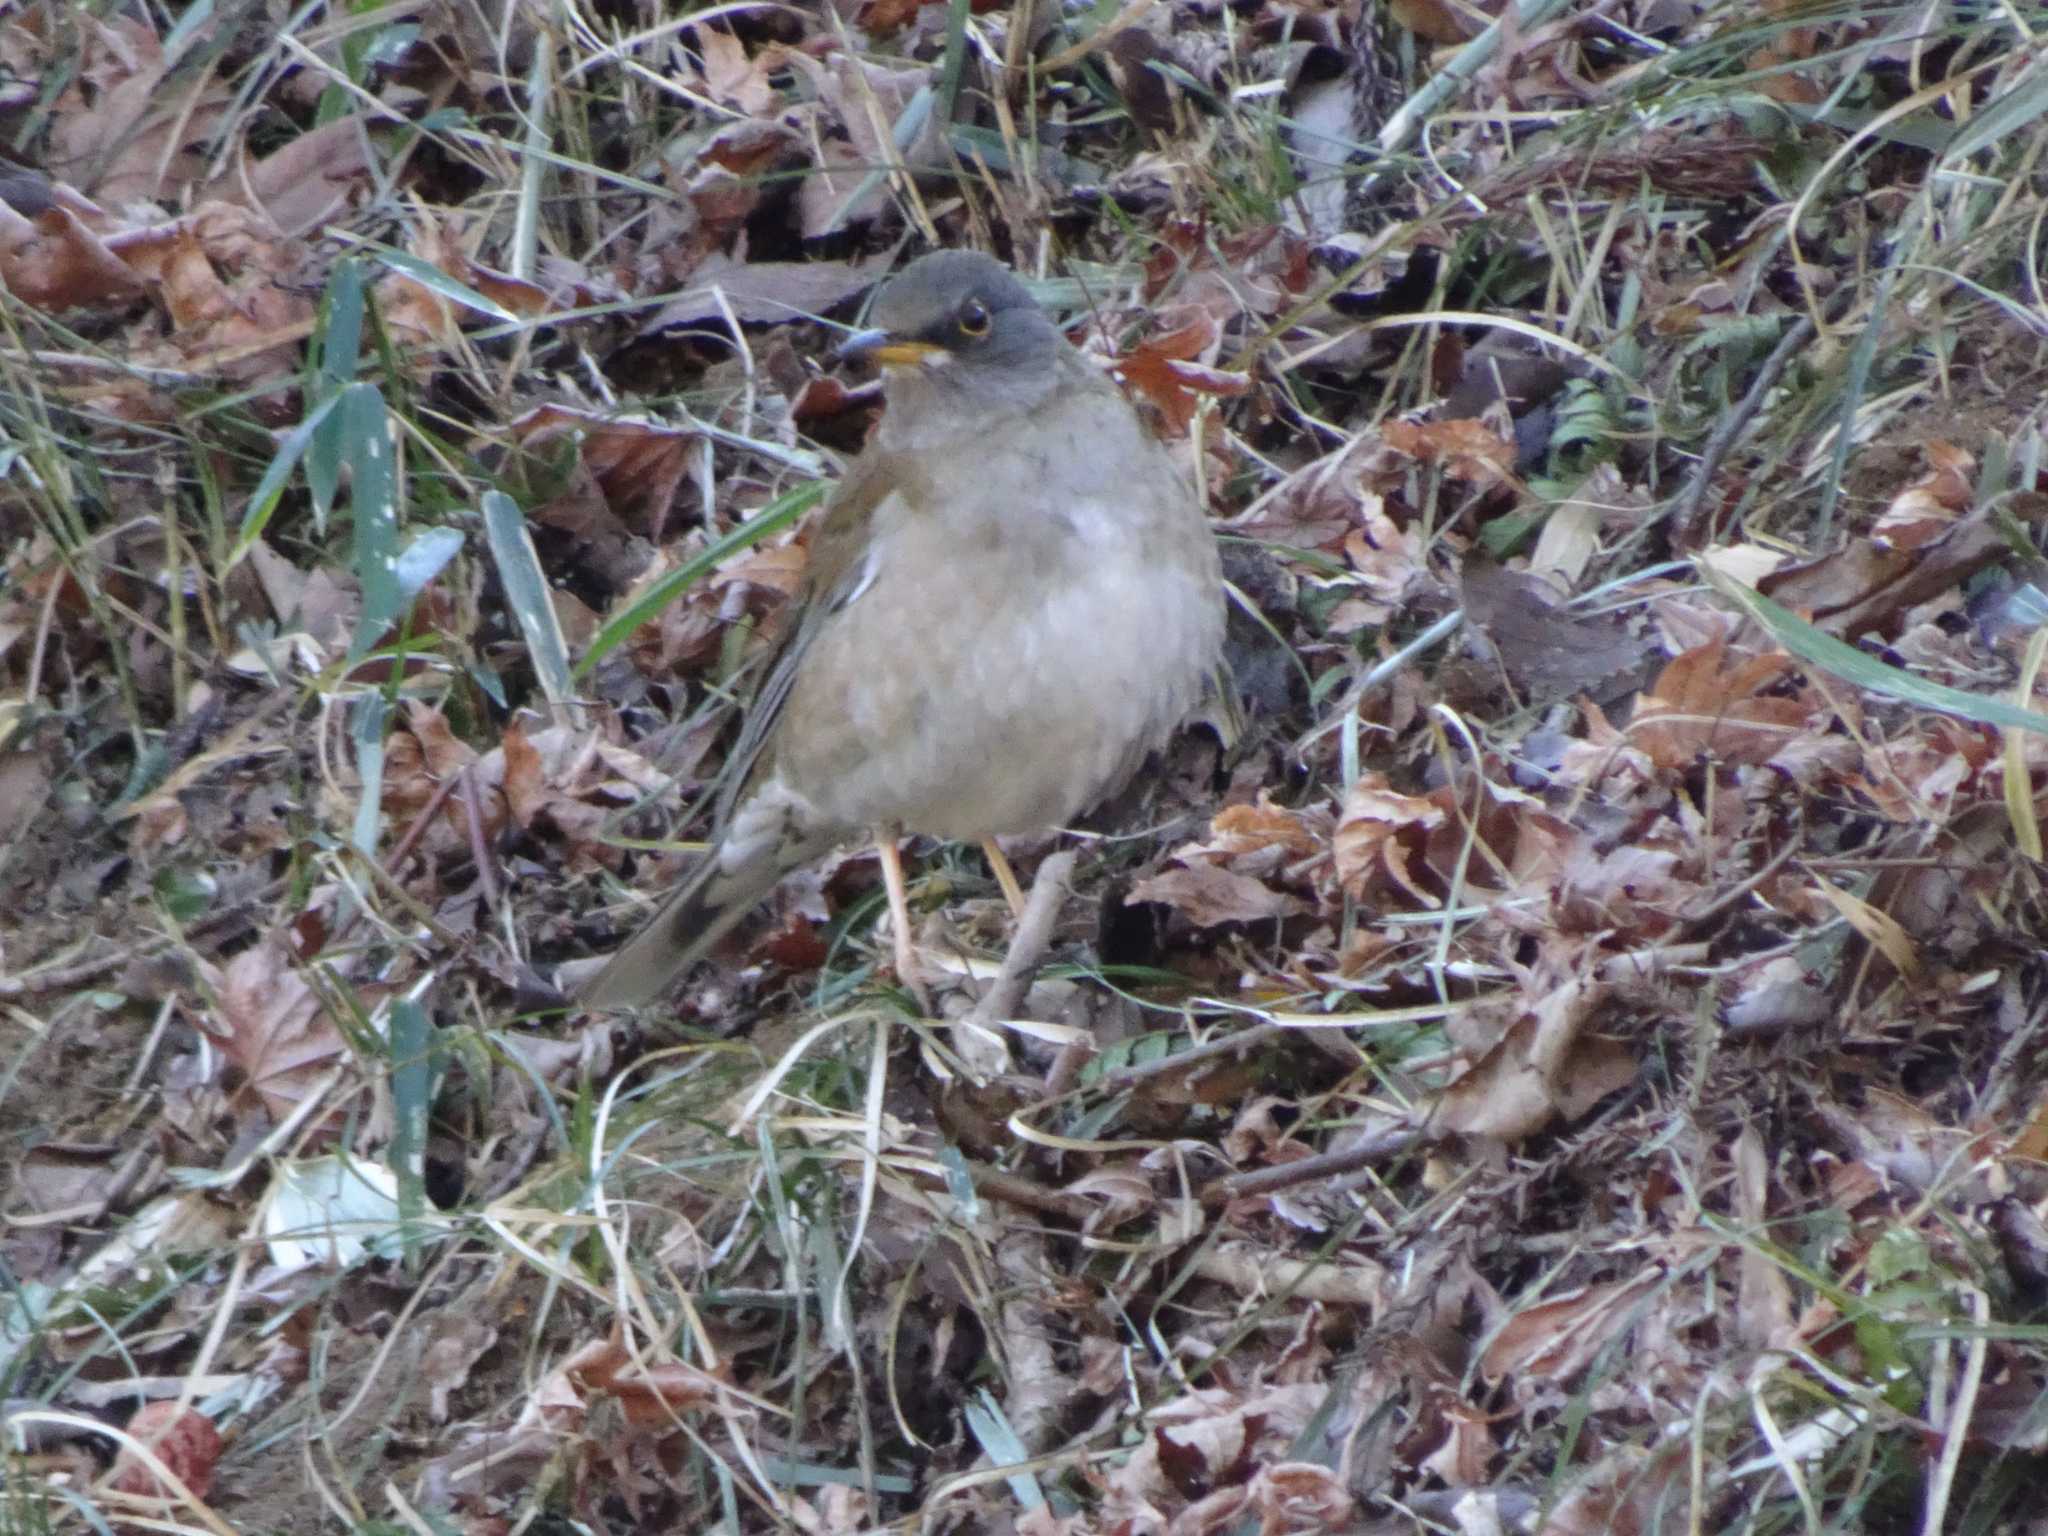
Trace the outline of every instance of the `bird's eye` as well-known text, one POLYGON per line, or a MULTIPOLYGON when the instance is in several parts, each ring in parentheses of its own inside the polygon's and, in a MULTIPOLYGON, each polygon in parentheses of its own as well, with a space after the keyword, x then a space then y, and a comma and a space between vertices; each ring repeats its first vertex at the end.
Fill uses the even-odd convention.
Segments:
POLYGON ((957 319, 958 328, 963 335, 972 338, 978 338, 988 335, 991 324, 991 316, 986 306, 978 300, 969 300, 960 310, 957 319))

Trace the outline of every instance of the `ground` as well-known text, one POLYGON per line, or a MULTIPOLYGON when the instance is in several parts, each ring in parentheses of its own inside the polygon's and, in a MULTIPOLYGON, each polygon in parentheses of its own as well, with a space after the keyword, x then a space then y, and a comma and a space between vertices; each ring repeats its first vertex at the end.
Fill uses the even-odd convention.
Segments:
POLYGON ((0 1252, 1 1529, 512 1531, 1532 1532, 2038 1531, 2048 1380, 2048 1086, 2040 807, 2048 782, 2043 563, 2040 6, 1427 1, 826 0, 818 6, 99 4, 0 17, 0 570, 0 1131, 9 1150, 0 1252), (1226 680, 1169 746, 1083 824, 1008 844, 1045 892, 1036 977, 989 996, 1020 929, 978 849, 911 840, 911 899, 929 1009, 896 976, 875 851, 853 845, 803 872, 654 1010, 596 1017, 573 991, 695 857, 761 672, 803 598, 811 511, 874 426, 880 391, 833 352, 881 279, 934 245, 1000 256, 1168 442, 1214 523, 1232 592, 1226 680))

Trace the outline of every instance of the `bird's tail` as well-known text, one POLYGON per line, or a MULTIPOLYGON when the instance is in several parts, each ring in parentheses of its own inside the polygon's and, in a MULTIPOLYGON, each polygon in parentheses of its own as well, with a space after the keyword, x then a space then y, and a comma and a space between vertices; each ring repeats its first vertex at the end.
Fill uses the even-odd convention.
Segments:
POLYGON ((830 849, 838 839, 831 830, 814 827, 775 783, 743 802, 726 831, 649 920, 581 991, 581 1003, 592 1009, 630 1008, 647 1004, 703 957, 772 890, 783 874, 830 849))

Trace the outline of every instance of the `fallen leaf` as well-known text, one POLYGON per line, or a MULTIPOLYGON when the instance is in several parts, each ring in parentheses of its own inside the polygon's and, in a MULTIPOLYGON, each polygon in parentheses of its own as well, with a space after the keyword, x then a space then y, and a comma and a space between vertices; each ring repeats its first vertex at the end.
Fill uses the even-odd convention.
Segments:
POLYGON ((1481 1373, 1494 1385, 1511 1376, 1558 1384, 1568 1383, 1590 1365, 1597 1354, 1635 1321, 1636 1306, 1660 1286, 1665 1277, 1661 1268, 1649 1267, 1630 1281, 1594 1285, 1520 1309, 1498 1330, 1480 1359, 1481 1373))
POLYGON ((1499 1040, 1443 1091, 1426 1120, 1435 1129, 1513 1142, 1541 1130, 1557 1119, 1574 1120, 1608 1094, 1630 1085, 1641 1070, 1634 1052, 1623 1042, 1593 1034, 1587 1027, 1609 990, 1602 983, 1568 982, 1554 988, 1511 1021, 1499 1040))
MULTIPOLYGON (((174 1401, 147 1403, 133 1415, 126 1427, 128 1435, 152 1451, 158 1460, 195 1498, 204 1498, 211 1488, 213 1474, 223 1448, 222 1437, 210 1418, 193 1408, 174 1401)), ((173 1498, 177 1496, 143 1459, 124 1444, 108 1477, 108 1486, 115 1491, 142 1498, 173 1498)))
POLYGON ((1476 419, 1456 419, 1428 422, 1416 422, 1394 419, 1382 424, 1383 437, 1389 446, 1420 461, 1441 464, 1450 477, 1484 488, 1520 485, 1514 471, 1518 449, 1512 440, 1498 435, 1476 419))
POLYGON ((1341 887, 1355 899, 1368 899, 1369 886, 1385 878, 1425 908, 1440 907, 1442 898, 1419 882, 1418 864, 1428 834, 1446 821, 1448 812, 1434 797, 1419 797, 1396 792, 1382 773, 1364 774, 1347 793, 1332 838, 1335 872, 1341 887))
POLYGON ((1215 355, 1222 331, 1213 316, 1198 314, 1175 329, 1151 335, 1114 362, 1113 371, 1160 412, 1172 436, 1186 435, 1194 419, 1199 395, 1230 397, 1248 394, 1252 384, 1248 375, 1216 369, 1201 360, 1215 355))
POLYGON ((1767 695, 1761 691, 1795 668, 1793 658, 1780 651, 1753 656, 1726 665, 1726 642, 1718 637, 1671 660, 1638 706, 1628 728, 1629 738, 1661 768, 1674 769, 1689 765, 1704 755, 1729 763, 1758 764, 1769 761, 1787 740, 1805 727, 1812 709, 1803 699, 1767 695))
POLYGON ((1254 878, 1207 863, 1172 869, 1134 884, 1125 900, 1157 902, 1173 907, 1198 927, 1213 927, 1232 922, 1249 922, 1289 917, 1306 910, 1305 904, 1295 897, 1272 889, 1254 878))
POLYGON ((319 998, 291 966, 284 950, 276 940, 265 940, 241 952, 212 974, 217 1008, 201 1013, 195 1021, 244 1077, 243 1092, 255 1095, 274 1124, 289 1118, 316 1084, 349 1052, 346 1041, 328 1017, 319 998))

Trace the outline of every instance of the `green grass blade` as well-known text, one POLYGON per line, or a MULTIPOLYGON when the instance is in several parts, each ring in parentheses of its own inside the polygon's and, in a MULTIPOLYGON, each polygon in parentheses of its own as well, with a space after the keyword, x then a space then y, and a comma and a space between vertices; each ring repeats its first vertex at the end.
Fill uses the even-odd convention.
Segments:
POLYGON ((525 638, 542 690, 551 703, 559 706, 572 701, 573 689, 566 645, 523 511, 509 495, 493 490, 482 497, 487 542, 502 579, 508 599, 525 638))
POLYGON ((2048 734, 2048 717, 2000 700, 1935 683, 1891 665, 1820 630, 1767 597, 1702 564, 1697 569, 1713 587, 1769 633, 1790 654, 1857 687, 1904 702, 1988 725, 2048 734))
POLYGON ((573 671, 578 678, 586 674, 640 626, 655 617, 667 604, 729 559, 793 524, 823 497, 828 487, 823 481, 804 484, 777 498, 753 517, 659 581, 605 624, 573 671))

